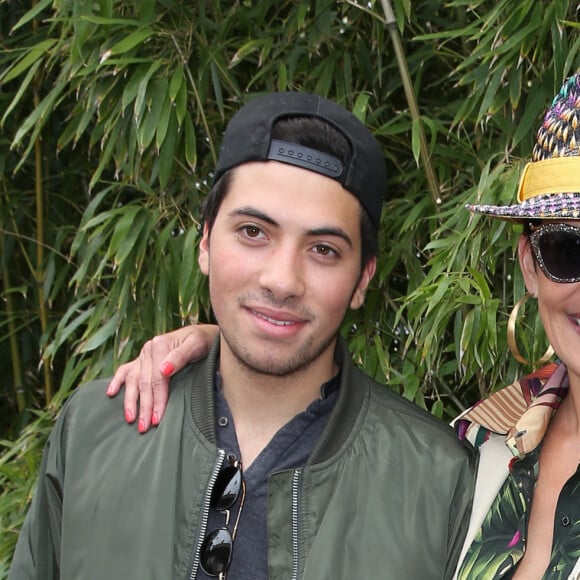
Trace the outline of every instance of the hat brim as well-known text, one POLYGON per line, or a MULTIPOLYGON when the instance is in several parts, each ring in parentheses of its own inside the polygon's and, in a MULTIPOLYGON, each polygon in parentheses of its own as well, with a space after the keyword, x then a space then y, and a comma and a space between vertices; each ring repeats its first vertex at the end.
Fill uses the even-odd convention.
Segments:
POLYGON ((488 216, 494 218, 509 221, 544 220, 553 219, 580 219, 580 192, 573 193, 549 194, 535 197, 518 204, 507 206, 481 205, 469 204, 465 205, 470 211, 488 216))

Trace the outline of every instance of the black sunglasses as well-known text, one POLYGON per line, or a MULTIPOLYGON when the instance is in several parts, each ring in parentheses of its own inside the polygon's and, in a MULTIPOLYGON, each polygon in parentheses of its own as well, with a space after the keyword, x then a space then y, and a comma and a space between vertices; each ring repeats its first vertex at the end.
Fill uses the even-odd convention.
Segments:
POLYGON ((565 223, 549 223, 538 226, 532 225, 530 240, 534 256, 542 271, 549 280, 558 283, 575 283, 580 281, 580 227, 573 226, 565 223))
POLYGON ((245 483, 243 477, 241 463, 233 457, 227 457, 230 464, 222 468, 215 481, 210 498, 210 508, 226 514, 226 521, 224 526, 208 534, 202 544, 200 556, 200 563, 203 570, 208 576, 217 577, 221 580, 225 580, 227 572, 231 563, 234 542, 245 498, 245 483), (237 516, 231 534, 227 526, 230 521, 230 509, 236 502, 240 498, 237 516))

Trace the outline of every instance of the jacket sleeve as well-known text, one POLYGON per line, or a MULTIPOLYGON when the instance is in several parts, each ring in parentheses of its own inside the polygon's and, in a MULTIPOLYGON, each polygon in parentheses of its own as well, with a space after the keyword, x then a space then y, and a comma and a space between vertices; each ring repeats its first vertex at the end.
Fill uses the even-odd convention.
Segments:
POLYGON ((459 471, 449 511, 448 555, 445 578, 450 579, 454 577, 455 572, 469 526, 478 462, 478 454, 468 442, 463 442, 468 452, 468 457, 459 471))
POLYGON ((60 576, 60 550, 64 472, 66 452, 65 451, 66 414, 67 403, 54 427, 44 450, 37 489, 19 536, 10 569, 8 580, 58 580, 60 576))

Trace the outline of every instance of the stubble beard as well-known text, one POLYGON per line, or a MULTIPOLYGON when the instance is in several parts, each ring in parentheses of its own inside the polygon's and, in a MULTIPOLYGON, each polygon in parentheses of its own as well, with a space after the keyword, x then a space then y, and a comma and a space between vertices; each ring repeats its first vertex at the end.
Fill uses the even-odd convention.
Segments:
POLYGON ((316 344, 310 339, 300 346, 298 351, 286 357, 272 353, 265 353, 261 356, 257 356, 222 329, 221 333, 231 353, 238 364, 248 371, 262 375, 277 377, 286 377, 306 371, 333 343, 336 339, 338 330, 333 334, 327 336, 320 342, 316 344))

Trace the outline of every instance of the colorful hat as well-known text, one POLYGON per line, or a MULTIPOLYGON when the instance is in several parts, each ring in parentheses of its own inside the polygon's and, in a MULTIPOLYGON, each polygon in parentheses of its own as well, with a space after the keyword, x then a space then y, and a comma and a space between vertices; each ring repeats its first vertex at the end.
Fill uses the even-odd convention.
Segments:
POLYGON ((580 219, 580 74, 575 74, 566 80, 547 112, 542 125, 538 131, 532 155, 532 161, 525 166, 520 180, 517 198, 518 204, 507 206, 481 205, 466 205, 471 211, 504 220, 521 221, 532 219, 580 219))

